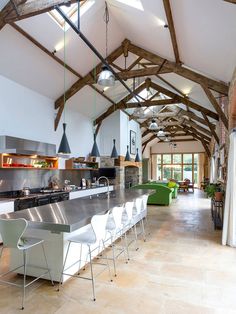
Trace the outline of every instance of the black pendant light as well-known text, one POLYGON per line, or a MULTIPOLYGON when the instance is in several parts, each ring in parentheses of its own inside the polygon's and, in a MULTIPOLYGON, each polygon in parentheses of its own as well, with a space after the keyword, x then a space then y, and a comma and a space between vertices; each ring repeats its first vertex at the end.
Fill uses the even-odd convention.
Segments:
POLYGON ((67 138, 65 130, 66 132, 66 123, 63 123, 63 133, 61 141, 59 146, 58 153, 59 154, 70 154, 71 152, 69 144, 67 138))
MULTIPOLYGON (((71 154, 70 146, 69 145, 66 134, 66 124, 64 121, 63 126, 63 133, 61 141, 59 146, 58 153, 59 154, 64 155, 71 154)), ((64 29, 64 120, 65 122, 66 99, 65 95, 66 89, 66 73, 65 56, 65 26, 64 29)))
POLYGON ((131 161, 129 150, 129 145, 127 145, 127 150, 125 158, 125 161, 131 161))
POLYGON ((114 138, 113 140, 113 147, 111 155, 111 158, 116 158, 114 159, 118 158, 118 155, 117 150, 115 144, 116 140, 114 138))
POLYGON ((93 157, 100 157, 100 155, 96 141, 96 137, 94 133, 94 143, 92 148, 91 155, 93 157))
POLYGON ((141 160, 139 156, 138 149, 137 147, 137 154, 136 152, 135 162, 141 162, 141 160))

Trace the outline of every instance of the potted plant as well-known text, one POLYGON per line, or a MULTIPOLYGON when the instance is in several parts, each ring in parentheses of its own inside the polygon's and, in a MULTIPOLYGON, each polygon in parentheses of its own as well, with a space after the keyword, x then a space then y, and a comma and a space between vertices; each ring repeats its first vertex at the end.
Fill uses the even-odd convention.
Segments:
POLYGON ((222 187, 220 183, 211 183, 207 185, 205 191, 208 197, 215 198, 216 201, 222 201, 223 195, 223 191, 222 187))

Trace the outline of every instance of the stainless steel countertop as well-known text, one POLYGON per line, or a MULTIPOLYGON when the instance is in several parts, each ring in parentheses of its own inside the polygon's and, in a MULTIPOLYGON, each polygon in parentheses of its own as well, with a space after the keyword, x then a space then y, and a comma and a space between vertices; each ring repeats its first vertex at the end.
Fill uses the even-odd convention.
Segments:
POLYGON ((131 190, 118 190, 111 192, 109 198, 103 194, 96 196, 81 198, 35 207, 7 214, 0 215, 0 218, 6 218, 10 219, 21 218, 25 218, 29 223, 29 227, 38 229, 49 230, 55 232, 72 232, 90 223, 91 219, 93 215, 103 213, 116 206, 123 204, 128 201, 131 201, 140 196, 147 194, 151 194, 155 191, 143 189, 134 190, 130 189, 131 190))

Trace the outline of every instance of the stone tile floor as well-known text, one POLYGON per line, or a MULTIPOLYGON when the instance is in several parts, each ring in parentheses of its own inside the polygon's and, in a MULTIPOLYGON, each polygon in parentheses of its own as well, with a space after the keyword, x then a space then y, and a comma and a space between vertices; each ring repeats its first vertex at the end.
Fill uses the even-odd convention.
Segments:
MULTIPOLYGON (((97 302, 92 302, 91 297, 91 282, 80 279, 72 278, 64 284, 59 293, 45 281, 41 281, 30 288, 27 295, 25 313, 43 313, 70 314, 74 313, 133 314, 139 313, 148 314, 231 314, 236 313, 236 249, 221 246, 221 231, 214 231, 210 216, 210 201, 204 197, 203 193, 197 190, 192 194, 180 194, 170 207, 149 206, 148 221, 149 225, 147 242, 139 241, 140 250, 131 250, 131 261, 127 265, 121 258, 118 262, 118 275, 111 284, 108 280, 108 275, 104 273, 98 277, 96 282, 97 302)), ((20 300, 20 291, 13 287, 0 286, 0 313, 19 313, 20 300)))

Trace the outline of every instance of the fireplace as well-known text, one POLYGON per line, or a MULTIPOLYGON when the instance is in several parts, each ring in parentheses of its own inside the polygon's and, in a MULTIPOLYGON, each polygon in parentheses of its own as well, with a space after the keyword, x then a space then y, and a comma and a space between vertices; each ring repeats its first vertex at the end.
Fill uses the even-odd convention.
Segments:
POLYGON ((133 166, 126 166, 124 169, 125 174, 124 177, 124 182, 125 188, 129 188, 133 186, 138 184, 139 182, 139 167, 133 166))

